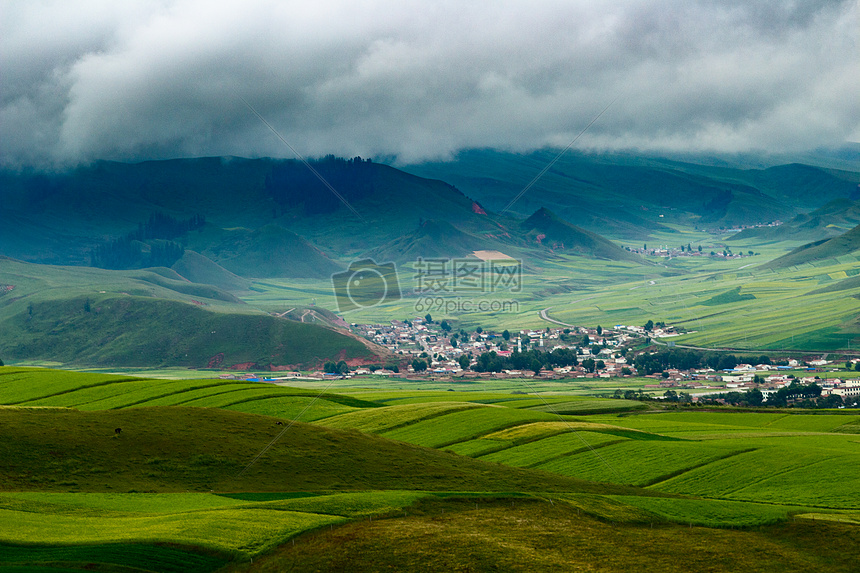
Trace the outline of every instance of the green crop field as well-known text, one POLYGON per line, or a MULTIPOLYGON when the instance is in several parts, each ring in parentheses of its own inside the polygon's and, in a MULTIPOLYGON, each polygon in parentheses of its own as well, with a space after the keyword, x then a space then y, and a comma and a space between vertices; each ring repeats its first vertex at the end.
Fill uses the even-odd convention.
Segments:
POLYGON ((592 448, 626 439, 602 433, 583 431, 571 431, 562 434, 521 445, 516 445, 498 452, 480 456, 480 459, 501 463, 518 467, 537 467, 551 460, 564 457, 579 452, 590 452, 592 448))
POLYGON ((385 437, 431 447, 441 447, 462 441, 473 439, 483 434, 527 422, 557 419, 554 415, 495 406, 485 406, 478 408, 452 413, 422 421, 400 428, 380 433, 385 437))
MULTIPOLYGON (((525 386, 520 382, 519 387, 527 389, 527 393, 521 390, 517 393, 488 392, 479 390, 471 391, 461 385, 458 389, 455 383, 449 384, 447 392, 436 392, 431 390, 381 391, 366 392, 344 391, 350 395, 367 400, 387 404, 422 404, 435 401, 450 402, 453 396, 448 391, 457 391, 457 400, 479 404, 491 404, 520 409, 531 409, 539 411, 564 414, 621 412, 647 408, 641 402, 626 400, 573 396, 566 394, 562 396, 542 393, 543 384, 525 386)), ((552 384, 548 386, 554 392, 571 392, 571 385, 552 384)), ((361 379, 354 384, 363 384, 365 380, 361 379)), ((518 381, 510 380, 508 384, 514 384, 518 381)), ((497 385, 500 381, 493 381, 497 385)), ((613 390, 619 386, 614 385, 613 390)))
POLYGON ((708 412, 666 412, 656 416, 595 416, 594 420, 646 431, 681 437, 720 437, 735 434, 743 434, 760 435, 764 433, 778 434, 783 433, 788 434, 800 432, 830 432, 854 421, 855 417, 850 415, 792 414, 769 413, 727 412, 718 413, 708 412))
POLYGON ((191 511, 163 511, 153 515, 129 510, 119 512, 102 509, 85 509, 70 511, 68 505, 58 510, 49 505, 38 507, 39 502, 29 501, 18 509, 3 507, 0 511, 1 534, 0 543, 62 545, 113 542, 138 543, 175 543, 202 547, 230 554, 239 553, 253 555, 277 544, 304 530, 343 521, 339 517, 281 509, 241 508, 198 509, 191 511))
POLYGON ((846 437, 835 436, 814 436, 768 437, 741 440, 729 439, 722 443, 737 446, 746 445, 755 449, 731 458, 720 460, 669 479, 655 486, 660 491, 774 503, 794 503, 833 508, 859 508, 860 504, 856 495, 857 478, 855 470, 860 462, 860 449, 846 437))
POLYGON ((728 500, 696 499, 683 499, 640 496, 612 496, 612 499, 640 508, 661 518, 670 521, 708 527, 749 527, 775 523, 786 519, 791 515, 804 511, 796 506, 727 501, 728 500))
POLYGON ((481 407, 475 404, 456 402, 432 402, 428 404, 413 404, 390 406, 383 409, 361 411, 334 417, 325 421, 324 424, 329 427, 344 429, 350 428, 368 432, 376 433, 413 424, 428 419, 468 409, 473 409, 481 407))
POLYGON ((595 481, 621 483, 644 486, 663 481, 673 474, 686 472, 696 467, 739 454, 743 450, 718 443, 708 442, 704 443, 681 441, 649 441, 626 440, 621 443, 601 448, 596 453, 589 451, 555 459, 536 466, 539 469, 595 481))
POLYGON ((477 547, 494 546, 482 563, 516 570, 515 562, 550 568, 578 563, 574 554, 536 545, 521 529, 542 531, 553 544, 580 544, 611 559, 630 550, 610 540, 622 535, 664 557, 649 561, 652 571, 669 568, 679 538, 707 552, 706 540, 723 542, 725 561, 700 563, 716 571, 776 567, 851 571, 845 552, 820 541, 823 536, 852 540, 857 534, 859 443, 846 429, 857 427, 857 416, 847 410, 836 413, 671 410, 635 402, 572 395, 581 389, 537 381, 531 392, 512 394, 514 381, 455 383, 420 390, 410 381, 354 379, 327 386, 312 381, 301 387, 219 380, 161 380, 5 366, 0 373, 0 503, 0 570, 79 569, 90 563, 107 570, 198 571, 251 571, 284 568, 284 558, 311 568, 329 566, 306 552, 334 544, 353 557, 349 569, 375 570, 353 552, 368 551, 382 564, 410 568, 418 564, 407 559, 421 546, 438 554, 473 560, 477 547), (742 546, 770 547, 771 555, 754 562, 740 556, 742 546), (391 544, 408 538, 404 551, 391 544), (559 519, 558 528, 540 520, 559 519), (384 538, 390 553, 379 553, 384 538))
POLYGON ((346 413, 363 410, 320 398, 288 396, 284 397, 278 396, 268 396, 264 398, 230 404, 222 407, 230 410, 275 417, 308 422, 319 420, 346 413))

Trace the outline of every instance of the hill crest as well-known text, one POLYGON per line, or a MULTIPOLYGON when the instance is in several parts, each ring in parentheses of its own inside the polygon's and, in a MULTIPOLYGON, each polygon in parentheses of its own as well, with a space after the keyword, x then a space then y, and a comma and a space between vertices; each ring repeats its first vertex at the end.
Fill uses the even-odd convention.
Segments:
POLYGON ((592 257, 610 260, 621 260, 642 263, 642 258, 626 251, 611 241, 597 234, 579 227, 562 219, 545 207, 541 207, 520 225, 529 241, 555 251, 571 252, 592 257))

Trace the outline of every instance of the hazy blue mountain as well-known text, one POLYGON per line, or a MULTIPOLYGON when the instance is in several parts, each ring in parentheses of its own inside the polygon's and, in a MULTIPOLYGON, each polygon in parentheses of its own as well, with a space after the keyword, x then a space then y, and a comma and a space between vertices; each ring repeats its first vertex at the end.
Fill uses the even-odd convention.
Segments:
POLYGON ((811 242, 838 235, 847 231, 860 223, 860 201, 856 201, 846 198, 838 198, 809 213, 802 213, 781 225, 772 227, 759 227, 746 229, 733 236, 732 240, 756 239, 762 241, 802 240, 811 242))
MULTIPOLYGON (((860 163, 856 172, 839 172, 812 166, 795 164, 756 169, 741 169, 730 165, 707 165, 623 154, 590 155, 568 152, 510 207, 511 212, 525 216, 543 206, 583 228, 618 238, 645 238, 654 230, 667 230, 666 224, 676 222, 703 228, 732 227, 789 219, 798 213, 816 208, 833 199, 851 197, 856 191, 860 175, 860 163)), ((556 156, 558 152, 549 150, 526 154, 518 154, 488 150, 473 150, 460 153, 451 161, 408 165, 403 169, 421 176, 445 179, 492 210, 504 210, 556 156)))

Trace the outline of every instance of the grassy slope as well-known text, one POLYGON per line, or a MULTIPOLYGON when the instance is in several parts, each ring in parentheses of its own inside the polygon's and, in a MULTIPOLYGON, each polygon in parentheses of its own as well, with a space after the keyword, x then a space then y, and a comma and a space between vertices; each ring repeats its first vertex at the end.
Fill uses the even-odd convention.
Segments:
POLYGON ((300 539, 295 545, 286 545, 251 564, 236 565, 233 571, 281 571, 299 564, 308 570, 339 571, 419 570, 423 571, 484 570, 524 571, 734 571, 769 572, 774 570, 800 572, 814 570, 844 572, 855 570, 854 554, 846 548, 860 541, 860 530, 849 525, 800 522, 763 528, 756 531, 719 530, 664 524, 652 516, 657 525, 628 522, 620 517, 601 519, 582 514, 573 507, 559 501, 501 500, 479 500, 477 506, 470 500, 426 500, 410 511, 411 516, 372 522, 365 521, 300 539), (822 539, 839 539, 839 543, 822 539))
POLYGON ((360 218, 342 208, 330 215, 311 217, 298 216, 279 220, 281 224, 308 238, 334 256, 356 258, 371 250, 415 231, 421 220, 444 220, 465 232, 481 235, 497 227, 489 217, 474 212, 472 200, 456 189, 441 181, 421 178, 381 164, 373 164, 373 194, 352 203, 354 208, 359 212, 360 218))
POLYGON ((374 359, 375 354, 363 343, 338 331, 313 324, 275 318, 240 302, 231 295, 215 287, 181 281, 172 269, 153 269, 130 271, 109 271, 84 267, 60 267, 27 263, 5 259, 0 261, 0 284, 13 286, 12 290, 0 289, 0 354, 7 360, 47 360, 77 364, 139 366, 175 365, 207 367, 213 358, 221 366, 245 363, 288 365, 316 365, 330 359, 374 359))
POLYGON ((538 243, 556 250, 568 251, 601 259, 642 262, 642 258, 624 250, 611 241, 595 233, 585 230, 559 218, 546 208, 541 208, 522 223, 521 227, 532 242, 538 243))
POLYGON ((765 268, 778 269, 785 268, 800 264, 811 264, 829 259, 835 259, 841 256, 849 255, 860 250, 860 224, 849 231, 835 237, 806 244, 764 265, 765 268))
POLYGON ((315 325, 295 322, 260 314, 233 314, 213 312, 180 302, 136 297, 97 296, 92 298, 81 298, 35 303, 2 321, 4 335, 0 339, 0 352, 8 359, 21 360, 38 358, 78 364, 143 366, 160 365, 178 365, 200 367, 253 363, 261 365, 316 365, 328 359, 374 359, 374 355, 364 344, 339 332, 315 325))
POLYGON ((190 247, 231 270, 255 276, 283 276, 284 265, 261 259, 249 268, 239 257, 263 257, 267 249, 277 248, 303 272, 324 272, 309 265, 311 257, 322 266, 333 265, 291 231, 341 258, 370 250, 413 230, 419 219, 444 219, 469 232, 491 228, 486 217, 474 213, 472 200, 444 182, 419 178, 382 164, 370 164, 373 193, 352 202, 358 218, 344 206, 333 212, 308 216, 302 210, 286 212, 265 192, 265 177, 281 162, 269 159, 199 158, 129 164, 102 162, 62 175, 33 178, 0 172, 5 191, 5 218, 0 237, 5 255, 41 262, 86 264, 89 250, 107 236, 118 237, 134 229, 156 211, 181 219, 197 214, 205 216, 211 232, 193 233, 186 239, 190 247), (273 223, 282 229, 260 230, 273 223), (307 260, 295 256, 300 249, 307 260), (228 230, 246 228, 246 232, 228 230))
POLYGON ((250 284, 248 280, 233 274, 204 256, 192 250, 186 250, 182 258, 175 263, 172 267, 177 273, 189 281, 212 285, 228 291, 247 291, 250 284))
MULTIPOLYGON (((325 394, 321 400, 361 410, 331 418, 331 425, 394 435, 419 442, 448 443, 457 435, 466 444, 487 441, 494 449, 461 452, 471 456, 617 482, 606 465, 631 478, 620 481, 655 484, 651 488, 724 500, 643 498, 643 490, 584 482, 549 473, 522 470, 349 431, 297 423, 241 477, 241 468, 282 430, 271 418, 212 409, 186 408, 142 408, 89 412, 60 409, 0 408, 0 480, 5 490, 78 491, 176 491, 222 489, 233 491, 405 490, 483 492, 476 497, 428 497, 423 492, 382 492, 308 497, 308 493, 207 497, 203 494, 148 495, 0 493, 0 520, 17 523, 14 536, 0 536, 0 564, 90 562, 137 566, 158 563, 156 570, 210 570, 232 559, 231 568, 246 569, 235 557, 256 554, 254 570, 280 570, 289 559, 305 568, 340 568, 339 555, 349 555, 351 570, 422 566, 423 570, 446 569, 453 563, 530 570, 585 565, 578 546, 602 557, 601 570, 656 570, 674 565, 669 548, 680 532, 706 555, 718 550, 722 558, 687 561, 690 570, 850 569, 844 552, 827 543, 808 541, 817 534, 854 531, 831 521, 841 516, 820 514, 813 529, 803 522, 744 532, 698 528, 756 526, 782 521, 792 514, 811 514, 813 506, 849 507, 854 491, 852 438, 837 431, 854 416, 687 412, 640 415, 598 415, 584 422, 569 418, 535 421, 531 396, 465 393, 462 398, 495 401, 499 407, 459 401, 460 393, 430 393, 428 402, 386 407, 343 396, 325 394), (259 554, 307 530, 373 515, 375 519, 302 538, 265 556, 259 554), (554 501, 485 493, 537 491, 557 491, 554 501), (302 549, 341 543, 341 549, 321 560, 302 549), (185 544, 168 550, 137 551, 161 540, 185 544), (81 542, 113 539, 120 545, 88 547, 81 542), (768 549, 749 555, 740 550, 749 542, 768 549), (405 551, 391 549, 401 537, 412 539, 405 551), (16 544, 38 540, 43 545, 28 552, 16 544), (767 499, 770 505, 747 503, 748 499, 767 499), (670 523, 695 524, 696 529, 680 528, 670 523)), ((143 395, 171 397, 180 404, 197 388, 212 397, 236 395, 264 385, 214 381, 157 381, 7 367, 0 370, 0 392, 30 402, 52 395, 58 404, 75 404, 88 393, 125 400, 105 407, 129 406, 143 395)), ((307 398, 298 389, 272 388, 278 396, 248 403, 307 398)), ((405 393, 376 394, 381 401, 410 402, 405 393)))
POLYGON ((855 201, 845 198, 840 198, 832 201, 810 213, 802 213, 785 223, 775 227, 762 227, 746 229, 733 236, 731 240, 748 240, 752 242, 799 240, 806 242, 811 242, 835 236, 849 230, 860 223, 860 201, 855 201))
MULTIPOLYGON (((764 222, 777 219, 785 220, 797 212, 798 207, 806 209, 852 193, 855 184, 818 168, 801 165, 789 165, 766 169, 739 169, 619 155, 598 156, 567 153, 514 206, 514 211, 524 215, 544 206, 588 229, 617 238, 634 237, 641 239, 673 222, 689 225, 702 224, 715 227, 764 222), (714 200, 724 196, 731 192, 728 204, 714 200)), ((550 149, 527 155, 521 155, 485 150, 476 150, 460 153, 455 161, 408 166, 407 170, 426 177, 436 177, 449 181, 494 209, 501 209, 557 154, 550 149)))
POLYGON ((419 258, 427 259, 434 258, 462 258, 477 250, 490 250, 502 248, 500 244, 491 240, 483 239, 460 230, 446 221, 429 220, 423 222, 419 228, 377 248, 369 252, 368 256, 380 262, 386 261, 405 262, 415 261, 419 258))
POLYGON ((189 233, 187 240, 189 245, 232 273, 245 277, 269 277, 328 278, 333 273, 341 270, 340 265, 330 259, 317 248, 298 235, 278 225, 269 224, 253 230, 245 229, 231 229, 227 230, 207 228, 189 233))
POLYGON ((509 468, 365 434, 295 423, 283 437, 240 477, 241 470, 283 430, 272 418, 218 409, 164 407, 88 412, 59 409, 0 408, 0 453, 2 490, 93 491, 300 491, 394 489, 488 491, 511 491, 544 490, 609 492, 613 489, 555 475, 509 468), (114 428, 122 428, 122 434, 114 434, 114 428))

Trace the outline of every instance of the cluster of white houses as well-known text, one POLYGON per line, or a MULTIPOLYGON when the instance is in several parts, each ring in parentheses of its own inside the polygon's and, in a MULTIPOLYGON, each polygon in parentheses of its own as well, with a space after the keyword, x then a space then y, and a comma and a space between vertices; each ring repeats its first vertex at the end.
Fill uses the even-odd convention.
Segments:
MULTIPOLYGON (((476 377, 511 376, 536 376, 534 372, 507 371, 500 373, 478 373, 462 369, 459 360, 462 355, 472 356, 472 364, 482 353, 493 352, 506 358, 516 350, 523 351, 532 348, 548 351, 558 348, 576 349, 579 364, 588 359, 602 360, 605 366, 599 373, 589 373, 582 366, 557 368, 540 372, 536 375, 549 378, 560 377, 601 377, 621 376, 623 368, 632 368, 619 353, 619 348, 644 329, 619 325, 607 330, 583 327, 524 330, 510 334, 507 340, 502 334, 493 332, 447 333, 429 325, 423 317, 408 321, 392 321, 388 324, 352 325, 354 332, 406 358, 425 356, 428 363, 428 371, 420 375, 476 377), (584 348, 583 339, 587 335, 589 339, 590 348, 584 348)), ((413 369, 409 366, 408 371, 401 374, 411 374, 413 369)), ((635 374, 635 369, 627 374, 635 374)))
MULTIPOLYGON (((638 375, 635 366, 626 359, 622 347, 633 339, 649 336, 663 339, 678 335, 670 325, 646 331, 643 327, 618 325, 606 329, 577 327, 524 330, 511 334, 507 339, 497 332, 447 332, 424 318, 416 318, 410 321, 392 321, 387 324, 351 324, 354 332, 388 349, 401 359, 399 372, 383 368, 360 367, 351 371, 350 375, 398 376, 408 378, 433 378, 437 379, 535 377, 550 379, 569 378, 605 378, 638 375), (459 358, 470 355, 470 366, 475 364, 477 357, 486 352, 494 352, 503 357, 510 356, 514 350, 524 351, 530 348, 551 351, 557 348, 576 349, 578 365, 544 369, 537 373, 530 370, 506 370, 498 373, 478 372, 462 368, 459 358), (427 362, 427 370, 416 373, 409 363, 418 356, 427 362), (583 365, 589 358, 604 363, 595 372, 589 372, 583 365)), ((711 391, 692 395, 694 399, 718 391, 747 391, 758 388, 765 398, 796 381, 805 384, 816 383, 822 387, 822 396, 839 395, 844 398, 860 398, 860 380, 810 376, 796 379, 783 371, 810 368, 822 371, 829 364, 825 359, 803 362, 789 360, 787 366, 739 364, 732 370, 715 371, 709 368, 689 370, 668 369, 664 372, 648 375, 656 381, 645 385, 646 390, 672 389, 705 390, 711 391)), ((339 374, 320 372, 279 372, 273 376, 225 374, 220 377, 278 382, 293 379, 316 380, 343 376, 339 374)))

